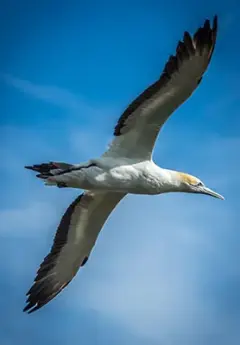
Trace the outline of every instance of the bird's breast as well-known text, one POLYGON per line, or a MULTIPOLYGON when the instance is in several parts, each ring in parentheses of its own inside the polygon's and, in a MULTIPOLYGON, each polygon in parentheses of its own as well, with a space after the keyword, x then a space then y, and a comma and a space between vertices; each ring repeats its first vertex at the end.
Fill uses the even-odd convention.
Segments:
POLYGON ((154 172, 150 172, 149 169, 145 169, 145 167, 140 165, 141 166, 135 165, 137 166, 131 165, 133 166, 126 166, 118 167, 111 169, 109 179, 118 187, 129 193, 136 194, 159 194, 162 186, 158 178, 154 172))

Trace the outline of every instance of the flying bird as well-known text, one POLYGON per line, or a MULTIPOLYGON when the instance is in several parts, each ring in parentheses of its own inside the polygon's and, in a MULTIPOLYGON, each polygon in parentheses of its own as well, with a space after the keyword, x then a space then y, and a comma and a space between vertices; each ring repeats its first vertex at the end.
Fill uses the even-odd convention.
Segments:
POLYGON ((30 313, 40 308, 50 301, 66 287, 76 274, 80 267, 85 265, 94 246, 99 233, 109 215, 121 200, 128 194, 143 194, 152 195, 170 192, 181 192, 206 194, 220 199, 224 199, 221 195, 206 187, 200 179, 189 174, 162 168, 156 165, 152 158, 154 146, 160 130, 170 116, 184 101, 188 99, 201 82, 204 73, 209 65, 215 46, 217 34, 217 16, 215 16, 212 25, 208 19, 192 36, 188 32, 184 33, 183 39, 178 43, 175 55, 170 56, 159 79, 150 86, 131 103, 119 118, 114 131, 114 138, 105 153, 100 158, 92 159, 82 164, 71 164, 59 162, 53 162, 25 167, 37 172, 36 176, 44 181, 46 185, 56 186, 60 188, 70 187, 85 190, 68 208, 62 218, 58 227, 50 253, 45 257, 38 270, 33 284, 27 294, 27 304, 24 310, 30 313))

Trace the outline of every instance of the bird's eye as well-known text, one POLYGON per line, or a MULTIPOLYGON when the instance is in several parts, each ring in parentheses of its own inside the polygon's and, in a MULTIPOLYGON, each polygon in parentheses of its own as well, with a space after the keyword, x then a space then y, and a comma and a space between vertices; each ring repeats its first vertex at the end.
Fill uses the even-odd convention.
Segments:
POLYGON ((194 186, 199 187, 204 186, 204 185, 201 181, 199 182, 194 186))

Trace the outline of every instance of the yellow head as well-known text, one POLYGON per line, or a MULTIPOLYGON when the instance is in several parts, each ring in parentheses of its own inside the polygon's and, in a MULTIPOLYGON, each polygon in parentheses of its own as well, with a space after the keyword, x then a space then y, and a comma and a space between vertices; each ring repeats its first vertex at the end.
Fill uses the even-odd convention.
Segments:
POLYGON ((199 179, 191 175, 185 173, 179 172, 178 173, 179 177, 180 176, 181 181, 182 181, 186 183, 191 185, 195 185, 199 183, 200 182, 202 182, 199 179))
POLYGON ((206 187, 202 181, 198 178, 188 174, 180 172, 177 172, 178 179, 180 180, 180 189, 184 192, 195 193, 206 194, 220 199, 224 199, 225 198, 221 195, 206 187))

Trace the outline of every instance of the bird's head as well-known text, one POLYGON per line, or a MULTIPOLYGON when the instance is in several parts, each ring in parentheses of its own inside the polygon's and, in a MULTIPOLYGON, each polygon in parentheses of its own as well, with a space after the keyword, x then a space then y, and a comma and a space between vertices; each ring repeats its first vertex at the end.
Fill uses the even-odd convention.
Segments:
POLYGON ((178 173, 178 176, 180 180, 180 187, 184 192, 193 193, 197 193, 209 195, 213 197, 218 198, 222 200, 224 200, 224 197, 216 192, 206 187, 202 181, 198 178, 188 174, 182 173, 178 173))

